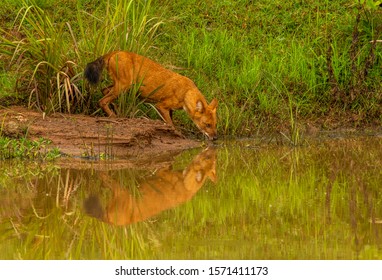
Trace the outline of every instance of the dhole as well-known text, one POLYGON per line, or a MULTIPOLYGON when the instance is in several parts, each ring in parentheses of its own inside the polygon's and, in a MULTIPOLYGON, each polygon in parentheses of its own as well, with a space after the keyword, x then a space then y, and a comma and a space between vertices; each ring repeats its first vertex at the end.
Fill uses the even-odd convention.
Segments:
POLYGON ((123 51, 115 51, 104 55, 86 66, 84 73, 85 78, 92 84, 96 84, 99 82, 103 68, 105 67, 114 84, 102 90, 104 96, 98 103, 108 116, 114 116, 108 105, 117 98, 119 94, 127 90, 134 84, 141 84, 140 91, 140 96, 148 102, 153 103, 166 123, 173 126, 172 117, 172 111, 178 109, 184 109, 199 129, 211 140, 217 139, 216 120, 216 111, 218 103, 214 98, 211 103, 207 104, 206 99, 190 79, 167 69, 147 58, 134 53, 123 51))
POLYGON ((90 196, 84 203, 85 210, 87 214, 108 223, 116 225, 126 225, 145 220, 158 214, 163 211, 184 203, 192 198, 203 185, 208 177, 214 184, 217 180, 216 169, 216 150, 212 148, 207 148, 193 159, 187 168, 183 170, 173 170, 169 167, 159 169, 156 173, 141 181, 135 191, 122 185, 104 172, 100 173, 102 184, 106 187, 111 189, 112 195, 104 208, 98 196, 94 195, 90 196))

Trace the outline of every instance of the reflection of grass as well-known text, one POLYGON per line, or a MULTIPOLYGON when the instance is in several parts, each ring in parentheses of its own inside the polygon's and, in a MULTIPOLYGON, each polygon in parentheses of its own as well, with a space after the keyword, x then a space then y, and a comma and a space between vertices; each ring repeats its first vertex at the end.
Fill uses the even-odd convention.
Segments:
MULTIPOLYGON (((14 170, 9 167, 0 167, 6 176, 0 178, 1 186, 5 186, 12 182, 12 188, 0 189, 2 194, 1 199, 14 199, 14 209, 3 209, 4 203, 0 203, 0 231, 1 235, 0 240, 1 247, 0 259, 94 259, 147 258, 150 247, 146 239, 147 235, 151 236, 154 243, 156 238, 149 223, 142 223, 126 228, 115 228, 85 215, 82 210, 82 202, 91 190, 103 190, 99 180, 94 177, 94 170, 88 170, 83 172, 69 169, 58 169, 49 167, 29 172, 15 165, 14 170), (15 193, 24 195, 19 196, 14 197, 15 193), (24 178, 21 182, 19 177, 24 178)), ((130 171, 128 178, 120 178, 126 184, 136 180, 132 177, 140 176, 130 171)), ((106 189, 105 196, 109 193, 106 189)), ((118 176, 122 176, 118 170, 118 176)))
MULTIPOLYGON (((33 199, 35 210, 14 202, 22 216, 21 220, 0 218, 0 258, 77 259, 354 259, 382 259, 380 248, 381 241, 380 226, 372 222, 381 218, 382 206, 380 184, 382 180, 380 169, 382 162, 382 142, 378 139, 350 139, 317 143, 291 149, 287 146, 254 144, 250 142, 224 146, 219 149, 217 171, 218 180, 217 185, 207 182, 192 200, 176 208, 163 212, 147 221, 125 227, 114 227, 87 216, 82 212, 82 203, 90 192, 103 190, 94 170, 80 171, 60 171, 39 172, 39 185, 32 187, 31 182, 36 182, 32 175, 19 182, 19 176, 1 178, 1 186, 16 185, 17 190, 2 188, 1 198, 7 197, 4 193, 16 193, 27 196, 28 190, 35 189, 40 194, 33 199)), ((133 185, 139 173, 118 171, 111 172, 127 187, 133 185)), ((195 151, 189 151, 179 157, 175 166, 184 166, 195 151)), ((108 195, 109 191, 105 189, 104 194, 108 195)), ((29 190, 29 197, 33 195, 29 190)))
MULTIPOLYGON (((380 156, 381 142, 376 141, 370 154, 364 151, 374 142, 354 145, 349 141, 348 143, 339 142, 338 145, 315 145, 310 148, 296 148, 292 150, 286 147, 244 147, 240 149, 232 147, 225 151, 221 149, 219 169, 219 185, 200 192, 192 202, 179 208, 168 214, 168 220, 174 219, 181 224, 177 231, 177 236, 181 236, 182 242, 176 243, 173 249, 180 258, 233 258, 320 259, 377 258, 382 258, 378 248, 380 241, 379 226, 370 224, 369 218, 382 211, 379 186, 382 179, 381 173, 371 166, 367 167, 363 162, 371 161, 376 167, 381 163, 380 156), (190 246, 190 250, 184 251, 185 246, 190 246)), ((164 226, 160 232, 169 239, 176 236, 164 226)), ((161 250, 161 256, 168 257, 166 250, 161 250)))

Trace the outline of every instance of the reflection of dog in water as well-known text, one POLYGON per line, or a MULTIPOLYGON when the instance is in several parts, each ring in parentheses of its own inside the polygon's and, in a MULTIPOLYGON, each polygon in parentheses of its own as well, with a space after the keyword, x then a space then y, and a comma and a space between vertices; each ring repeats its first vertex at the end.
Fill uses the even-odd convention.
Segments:
POLYGON ((172 208, 191 199, 204 183, 207 177, 212 181, 216 183, 216 151, 212 148, 208 148, 195 157, 188 167, 182 171, 175 171, 170 168, 162 168, 153 175, 140 183, 138 188, 139 194, 138 196, 131 193, 128 189, 121 186, 118 182, 111 178, 105 173, 101 173, 100 176, 103 184, 112 190, 112 197, 105 208, 102 207, 98 197, 94 195, 90 196, 84 203, 86 213, 105 222, 117 225, 126 225, 147 219, 167 209, 172 208))

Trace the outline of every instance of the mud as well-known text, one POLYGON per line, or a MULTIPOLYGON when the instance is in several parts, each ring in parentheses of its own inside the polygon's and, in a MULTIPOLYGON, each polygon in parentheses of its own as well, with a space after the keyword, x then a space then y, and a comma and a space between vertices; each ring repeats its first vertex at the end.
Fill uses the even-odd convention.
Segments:
POLYGON ((177 153, 183 150, 200 146, 200 142, 192 139, 188 139, 182 136, 172 127, 159 120, 116 118, 105 118, 80 115, 75 115, 58 113, 47 115, 43 113, 27 109, 23 107, 12 107, 10 108, 0 109, 1 127, 1 131, 2 135, 10 137, 26 137, 32 140, 43 138, 51 141, 50 147, 57 147, 61 153, 72 157, 91 158, 101 157, 114 158, 125 158, 144 159, 156 157, 160 157, 165 154, 177 153))

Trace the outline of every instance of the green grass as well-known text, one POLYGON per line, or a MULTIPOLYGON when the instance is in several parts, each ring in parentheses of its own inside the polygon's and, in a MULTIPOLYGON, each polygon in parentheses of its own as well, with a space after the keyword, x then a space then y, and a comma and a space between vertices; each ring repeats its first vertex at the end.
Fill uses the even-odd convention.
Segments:
POLYGON ((64 112, 91 112, 93 103, 89 96, 90 90, 84 83, 82 79, 82 73, 86 63, 111 50, 118 49, 126 49, 142 53, 151 47, 150 42, 154 39, 157 29, 161 23, 154 17, 148 17, 148 9, 150 9, 150 0, 143 3, 132 1, 106 2, 90 12, 85 9, 81 1, 77 5, 73 2, 43 2, 39 4, 32 1, 21 1, 20 7, 10 28, 2 29, 2 50, 1 54, 9 59, 9 64, 4 66, 16 72, 18 83, 18 90, 28 96, 28 105, 38 108, 47 112, 57 111, 64 112), (53 7, 62 5, 60 10, 67 6, 68 18, 59 18, 53 7))
POLYGON ((33 140, 29 140, 25 138, 18 139, 14 139, 2 136, 0 135, 0 160, 16 159, 33 160, 49 160, 54 159, 60 156, 60 151, 56 148, 49 148, 50 141, 43 139, 33 140))
MULTIPOLYGON (((375 39, 381 39, 382 10, 374 6, 378 1, 297 1, 215 1, 211 0, 200 3, 185 1, 166 1, 159 3, 152 1, 106 1, 96 5, 90 1, 6 1, 0 9, 0 16, 5 23, 1 30, 1 55, 4 59, 0 66, 1 80, 9 94, 11 90, 10 84, 16 84, 21 100, 44 111, 79 112, 92 113, 97 110, 98 89, 90 89, 82 79, 82 72, 86 63, 111 50, 120 49, 133 51, 148 56, 170 68, 193 79, 209 101, 215 96, 219 99, 218 118, 219 135, 256 135, 261 131, 278 130, 280 125, 292 127, 294 119, 303 124, 308 120, 322 126, 332 123, 336 125, 346 123, 356 127, 370 123, 379 124, 381 119, 381 45, 369 43, 375 39), (9 76, 11 81, 4 81, 9 76)), ((151 107, 125 106, 120 116, 134 116, 138 109, 152 117, 151 107)), ((184 114, 176 114, 175 118, 188 130, 196 129, 184 114)))

